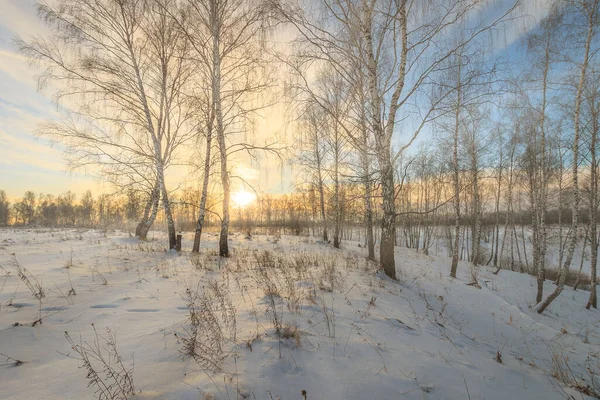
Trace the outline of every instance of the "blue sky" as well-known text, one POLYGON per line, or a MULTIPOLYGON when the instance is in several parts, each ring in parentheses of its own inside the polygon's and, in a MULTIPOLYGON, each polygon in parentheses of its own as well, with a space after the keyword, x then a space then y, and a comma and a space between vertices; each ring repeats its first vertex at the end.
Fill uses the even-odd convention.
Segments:
MULTIPOLYGON (((45 28, 36 16, 35 0, 0 0, 0 189, 4 190, 12 199, 22 196, 25 191, 30 190, 58 195, 70 189, 79 195, 89 188, 96 193, 107 190, 101 183, 80 173, 69 173, 64 163, 60 147, 52 146, 45 140, 38 138, 34 134, 39 123, 55 116, 55 107, 49 99, 50 93, 38 93, 35 77, 36 72, 17 51, 13 44, 13 38, 18 35, 25 39, 37 35, 44 35, 45 28)), ((509 46, 499 51, 508 51, 515 58, 516 41, 526 28, 532 26, 545 12, 547 0, 525 0, 522 11, 531 16, 528 23, 521 22, 500 35, 506 36, 506 44, 502 38, 500 47, 509 46)), ((282 182, 278 171, 254 171, 266 181, 262 189, 271 192, 287 191, 286 183, 282 182)), ((508 4, 508 0, 503 0, 494 4, 493 9, 508 4)))
MULTIPOLYGON (((43 35, 46 31, 45 26, 37 17, 34 0, 0 0, 0 190, 4 190, 12 200, 20 197, 28 190, 56 195, 71 190, 79 196, 89 188, 96 195, 100 192, 106 192, 111 189, 99 181, 82 173, 73 173, 68 171, 60 147, 34 135, 40 123, 56 116, 55 107, 50 98, 53 92, 49 89, 41 93, 37 92, 36 71, 17 50, 12 42, 16 35, 26 40, 34 36, 43 35)), ((289 191, 289 179, 282 179, 278 168, 273 168, 274 163, 270 163, 272 171, 267 171, 268 165, 261 167, 252 165, 248 162, 240 162, 231 173, 252 182, 256 189, 273 193, 289 191)), ((197 180, 186 175, 187 171, 179 169, 171 173, 172 178, 171 187, 181 187, 194 184, 197 180)), ((282 121, 260 121, 261 130, 271 132, 280 128, 282 121)), ((234 188, 243 186, 239 180, 233 182, 234 188)), ((290 172, 287 167, 284 176, 289 178, 290 172)))
POLYGON ((79 194, 88 189, 97 190, 99 184, 90 178, 77 174, 69 174, 64 163, 60 148, 52 147, 49 142, 36 138, 34 134, 39 123, 54 116, 55 108, 49 99, 37 92, 36 71, 17 51, 13 44, 13 39, 17 34, 24 38, 44 33, 44 27, 37 17, 33 0, 0 0, 0 189, 4 190, 10 198, 21 197, 26 190, 56 194, 71 190, 79 194))

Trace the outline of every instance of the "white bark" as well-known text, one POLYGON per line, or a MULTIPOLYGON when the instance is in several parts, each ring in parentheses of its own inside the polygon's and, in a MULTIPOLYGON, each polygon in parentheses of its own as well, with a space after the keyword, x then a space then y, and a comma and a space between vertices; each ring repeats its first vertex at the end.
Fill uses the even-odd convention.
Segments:
POLYGON ((575 249, 578 239, 580 200, 579 175, 579 161, 580 121, 582 99, 587 70, 589 64, 592 40, 596 29, 599 0, 595 0, 583 8, 589 13, 587 16, 587 33, 585 41, 585 47, 575 99, 574 114, 574 134, 572 150, 573 155, 572 168, 573 204, 573 211, 571 227, 571 236, 565 261, 562 265, 558 284, 554 291, 545 299, 540 303, 536 307, 537 312, 541 314, 562 292, 568 271, 570 267, 575 249))

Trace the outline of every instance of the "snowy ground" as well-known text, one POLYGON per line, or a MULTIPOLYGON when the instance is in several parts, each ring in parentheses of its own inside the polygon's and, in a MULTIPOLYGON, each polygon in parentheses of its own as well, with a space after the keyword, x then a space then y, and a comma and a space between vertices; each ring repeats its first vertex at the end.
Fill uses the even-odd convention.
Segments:
MULTIPOLYGON (((530 226, 523 227, 519 226, 516 229, 518 240, 518 250, 517 243, 513 241, 512 255, 516 263, 520 261, 525 265, 527 260, 528 265, 531 266, 533 257, 533 233, 530 226)), ((548 240, 548 245, 545 256, 546 264, 546 268, 556 270, 559 268, 559 248, 560 239, 558 225, 552 225, 547 228, 548 240)), ((590 246, 588 241, 584 252, 582 252, 583 236, 581 236, 575 250, 570 268, 575 273, 579 271, 580 267, 583 274, 589 276, 591 270, 590 255, 590 246)), ((448 240, 445 234, 446 227, 436 227, 436 234, 428 253, 447 257, 450 253, 448 249, 448 240)), ((486 262, 491 251, 492 243, 492 234, 490 233, 486 241, 482 239, 481 245, 482 249, 486 251, 485 258, 486 262)), ((503 254, 504 262, 508 265, 511 255, 511 239, 507 237, 503 254)), ((461 241, 463 256, 466 259, 466 254, 471 247, 471 238, 469 238, 468 243, 463 245, 461 241)), ((570 226, 563 226, 563 248, 565 243, 570 226)), ((500 240, 499 244, 501 247, 505 229, 502 225, 499 229, 500 240)), ((488 226, 487 229, 494 229, 488 226)), ((360 238, 364 241, 364 237, 360 238)))
MULTIPOLYGON (((542 317, 530 309, 535 295, 534 277, 503 270, 496 277, 486 267, 477 271, 482 288, 467 285, 470 267, 461 263, 458 280, 448 278, 449 261, 446 257, 428 256, 398 247, 397 252, 399 282, 389 281, 365 261, 358 244, 345 242, 341 251, 310 238, 257 236, 249 240, 242 235, 232 236, 233 257, 221 262, 216 255, 216 236, 205 236, 200 258, 164 252, 164 239, 142 242, 118 231, 36 230, 0 230, 0 399, 97 399, 85 373, 65 337, 66 330, 77 345, 81 340, 94 343, 94 326, 103 337, 108 326, 117 336, 117 347, 126 367, 135 359, 134 380, 138 399, 303 399, 303 389, 307 399, 551 399, 589 398, 555 380, 557 359, 583 384, 591 384, 590 375, 600 371, 600 312, 584 310, 588 293, 567 288, 542 317), (208 349, 195 358, 182 354, 184 344, 193 330, 186 287, 194 299, 191 311, 215 318, 211 324, 205 318, 198 324, 199 337, 206 336, 208 349), (34 285, 36 276, 45 292, 40 304, 19 276, 11 253, 34 285), (210 372, 210 363, 218 364, 220 372, 210 372)), ((191 249, 191 235, 184 236, 184 248, 191 249)), ((548 281, 546 292, 554 286, 548 281)))

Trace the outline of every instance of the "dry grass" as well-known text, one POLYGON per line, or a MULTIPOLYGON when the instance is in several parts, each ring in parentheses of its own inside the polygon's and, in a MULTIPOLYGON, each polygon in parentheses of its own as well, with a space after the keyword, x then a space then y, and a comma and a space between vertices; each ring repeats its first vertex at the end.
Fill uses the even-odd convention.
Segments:
POLYGON ((587 372, 587 376, 579 375, 575 373, 569 364, 569 357, 562 352, 559 348, 553 347, 549 347, 549 351, 551 355, 551 366, 549 374, 555 380, 588 396, 600 399, 600 381, 598 376, 599 372, 599 365, 596 360, 595 366, 593 362, 589 357, 586 363, 585 368, 587 372))
POLYGON ((188 285, 182 295, 188 309, 188 316, 191 327, 184 329, 186 335, 177 335, 183 344, 181 353, 192 358, 203 368, 210 371, 220 371, 229 353, 226 343, 236 343, 236 311, 229 297, 229 292, 225 285, 212 281, 204 288, 188 285), (205 289, 206 293, 200 294, 201 289, 205 289))
POLYGON ((96 330, 95 326, 93 326, 95 337, 92 343, 88 343, 80 337, 79 342, 75 342, 68 332, 65 332, 65 336, 72 349, 77 355, 75 356, 67 354, 66 356, 79 360, 82 364, 81 368, 85 369, 87 373, 88 387, 94 387, 99 400, 125 400, 135 395, 135 387, 133 379, 134 365, 133 359, 130 367, 125 366, 124 362, 117 349, 116 334, 107 327, 105 336, 100 335, 96 330))
POLYGON ((300 348, 301 342, 301 332, 298 327, 297 324, 286 324, 281 331, 280 336, 285 339, 292 340, 294 341, 296 346, 300 348))

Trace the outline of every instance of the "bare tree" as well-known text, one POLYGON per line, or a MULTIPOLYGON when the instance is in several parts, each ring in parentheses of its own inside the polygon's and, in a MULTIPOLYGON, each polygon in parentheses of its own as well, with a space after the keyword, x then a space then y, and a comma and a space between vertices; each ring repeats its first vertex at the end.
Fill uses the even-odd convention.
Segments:
MULTIPOLYGON (((469 118, 470 122, 463 133, 465 148, 469 165, 469 185, 471 188, 471 208, 472 222, 471 262, 475 266, 481 265, 481 247, 482 225, 483 212, 482 175, 484 152, 487 142, 486 132, 484 130, 485 119, 479 104, 472 104, 469 113, 469 118)), ((473 272, 471 278, 472 282, 476 282, 476 277, 473 272)))
POLYGON ((456 76, 455 74, 456 83, 455 94, 456 98, 454 106, 454 119, 452 147, 452 164, 453 178, 454 200, 454 223, 455 227, 452 260, 450 276, 456 278, 459 256, 460 230, 460 191, 461 193, 460 184, 459 145, 461 116, 464 105, 463 106, 462 87, 463 75, 462 71, 463 67, 462 55, 460 52, 456 57, 456 76))
POLYGON ((64 101, 74 117, 65 122, 46 127, 45 132, 58 138, 71 148, 84 148, 84 157, 89 157, 99 164, 106 160, 135 167, 134 161, 154 165, 168 227, 170 249, 175 246, 175 227, 164 172, 176 155, 175 150, 193 136, 186 99, 181 90, 190 77, 190 69, 183 56, 187 51, 187 43, 164 11, 175 3, 170 0, 134 0, 125 2, 117 0, 60 0, 54 5, 39 3, 38 13, 51 29, 51 39, 34 39, 28 43, 20 41, 20 47, 31 59, 42 63, 46 68, 40 79, 40 86, 52 81, 65 84, 58 88, 56 98, 64 101))
MULTIPOLYGON (((219 244, 219 254, 224 257, 229 257, 228 237, 230 220, 231 182, 229 159, 234 152, 254 150, 254 146, 244 142, 229 144, 228 139, 233 135, 246 132, 245 125, 252 113, 257 110, 256 96, 270 86, 270 80, 264 71, 268 66, 265 59, 264 33, 268 28, 268 11, 263 1, 239 0, 185 0, 178 13, 172 15, 190 42, 194 50, 192 58, 200 68, 204 69, 210 95, 209 106, 213 114, 209 117, 211 132, 214 128, 214 133, 219 152, 220 164, 220 176, 223 189, 223 206, 219 244)), ((200 213, 205 212, 202 206, 200 213)))
MULTIPOLYGON (((593 308, 597 308, 597 266, 599 241, 597 229, 598 217, 598 207, 600 206, 599 189, 599 180, 598 171, 599 165, 596 152, 598 145, 598 137, 600 130, 600 78, 599 71, 595 68, 591 68, 584 93, 584 103, 583 117, 586 134, 585 139, 588 144, 589 166, 588 189, 587 187, 589 217, 587 237, 589 238, 590 246, 590 281, 591 286, 589 299, 586 306, 587 309, 593 308)), ((582 251, 582 260, 584 255, 582 251)))
POLYGON ((156 218, 159 207, 160 193, 160 187, 157 179, 153 187, 148 196, 141 221, 136 228, 136 234, 140 239, 145 240, 149 231, 153 224, 156 218))
POLYGON ((362 104, 365 104, 366 98, 364 90, 364 85, 359 86, 357 99, 360 105, 359 112, 359 138, 362 139, 357 147, 358 149, 362 168, 360 174, 364 189, 365 215, 366 242, 367 248, 367 258, 372 261, 375 261, 375 243, 373 229, 374 231, 374 215, 372 198, 373 196, 373 180, 371 162, 373 157, 369 150, 372 146, 369 133, 366 111, 362 104))
POLYGON ((0 190, 0 225, 5 226, 9 224, 9 212, 10 204, 7 197, 6 193, 4 190, 0 190))
POLYGON ((416 106, 428 92, 426 88, 432 76, 456 50, 473 41, 492 26, 496 26, 508 17, 509 11, 490 23, 472 22, 469 34, 457 44, 447 40, 449 31, 464 22, 479 3, 475 1, 461 0, 441 1, 430 3, 407 0, 352 1, 342 0, 320 0, 318 16, 309 12, 309 7, 285 7, 278 3, 277 8, 280 14, 297 29, 300 38, 299 42, 306 50, 301 57, 308 65, 318 60, 331 66, 352 86, 356 86, 355 77, 356 71, 363 71, 368 90, 367 112, 369 124, 374 140, 374 152, 377 156, 382 198, 383 215, 381 225, 380 263, 386 274, 393 279, 397 278, 394 251, 397 212, 395 207, 396 189, 394 173, 394 165, 404 151, 411 145, 427 123, 434 119, 437 104, 421 107, 416 106), (405 144, 396 150, 392 150, 392 139, 401 127, 407 136, 405 144), (401 126, 396 121, 406 121, 401 126), (414 122, 411 127, 407 120, 414 122))
POLYGON ((215 114, 215 110, 212 105, 210 93, 209 91, 204 102, 200 102, 200 107, 204 106, 204 110, 198 111, 204 116, 205 124, 205 149, 203 171, 203 176, 201 196, 199 207, 199 211, 196 226, 192 252, 199 252, 201 236, 205 220, 208 192, 208 188, 211 174, 213 137, 214 132, 215 114))
POLYGON ((543 286, 545 278, 545 257, 547 245, 547 235, 546 220, 548 197, 549 171, 547 150, 548 104, 548 93, 550 82, 550 75, 552 66, 557 60, 557 47, 560 40, 560 32, 561 14, 553 9, 549 16, 543 19, 536 30, 532 31, 526 38, 528 53, 531 58, 532 73, 526 74, 528 78, 534 85, 534 92, 541 94, 539 104, 533 104, 534 100, 528 99, 530 106, 537 115, 534 120, 529 131, 529 140, 527 157, 532 217, 533 268, 537 275, 537 286, 536 303, 541 302, 543 297, 543 286))
MULTIPOLYGON (((461 208, 460 195, 462 190, 461 185, 461 159, 459 149, 463 148, 465 153, 464 160, 469 166, 469 174, 468 185, 462 185, 470 188, 472 193, 473 227, 471 259, 476 266, 480 261, 480 244, 482 212, 480 190, 480 166, 483 130, 482 120, 484 119, 481 110, 490 100, 492 93, 501 91, 496 80, 497 65, 486 66, 484 62, 484 54, 474 43, 457 48, 455 53, 446 60, 446 69, 441 72, 441 83, 439 89, 439 100, 435 96, 433 102, 439 101, 440 117, 436 122, 441 131, 448 133, 452 139, 452 178, 454 210, 454 238, 452 260, 449 276, 456 277, 457 268, 459 259, 459 249, 461 226, 461 208)), ((475 281, 475 277, 473 273, 471 278, 475 281)))
POLYGON ((576 87, 573 115, 573 127, 574 133, 572 149, 573 158, 572 167, 573 212, 571 224, 571 236, 566 257, 562 265, 558 285, 550 295, 535 307, 540 315, 562 292, 567 274, 571 264, 578 238, 580 203, 579 170, 581 123, 581 112, 584 88, 591 59, 596 54, 596 50, 591 46, 600 26, 600 0, 577 0, 565 2, 564 7, 561 11, 565 12, 566 24, 571 32, 572 48, 582 52, 580 61, 575 64, 578 71, 578 83, 576 87))
POLYGON ((328 243, 329 239, 325 197, 325 150, 323 144, 325 140, 325 136, 329 134, 325 113, 318 104, 312 103, 308 101, 301 119, 302 132, 301 141, 303 145, 299 155, 299 163, 307 170, 311 172, 312 178, 318 194, 319 211, 322 228, 322 240, 328 243))
POLYGON ((502 192, 502 186, 504 166, 505 161, 504 158, 504 133, 502 127, 498 126, 495 131, 496 132, 495 139, 495 143, 497 146, 497 163, 495 170, 496 189, 495 194, 495 206, 494 210, 495 218, 495 227, 493 237, 492 249, 493 265, 494 270, 498 270, 498 265, 500 230, 500 204, 502 192))
POLYGON ((324 70, 318 77, 318 90, 322 100, 316 104, 327 108, 323 110, 323 115, 326 125, 327 135, 322 136, 323 142, 315 145, 323 146, 329 156, 330 162, 327 168, 328 174, 333 186, 332 200, 333 218, 334 225, 333 230, 333 246, 339 249, 341 240, 342 209, 343 205, 341 201, 341 180, 347 155, 347 137, 342 123, 349 117, 349 88, 345 81, 333 70, 324 70))

